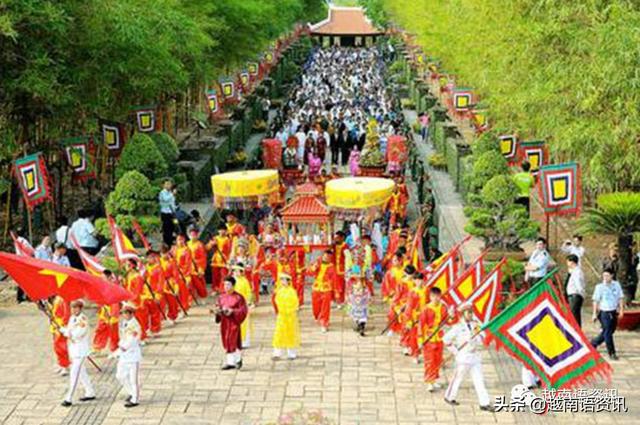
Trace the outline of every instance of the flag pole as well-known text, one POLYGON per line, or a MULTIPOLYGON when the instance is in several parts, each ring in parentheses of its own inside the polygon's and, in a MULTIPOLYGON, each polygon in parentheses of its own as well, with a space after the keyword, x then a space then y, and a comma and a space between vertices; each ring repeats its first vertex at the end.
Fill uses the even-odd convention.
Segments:
MULTIPOLYGON (((38 308, 48 319, 51 325, 55 327, 58 332, 62 333, 61 328, 57 322, 53 319, 53 315, 51 309, 51 305, 47 302, 40 300, 36 302, 38 308)), ((87 355, 87 360, 98 370, 101 374, 103 371, 99 365, 90 357, 92 356, 87 355)))
POLYGON ((169 254, 176 262, 176 268, 178 271, 182 280, 185 282, 185 285, 191 294, 196 305, 198 306, 202 305, 198 302, 196 295, 193 293, 191 285, 188 285, 188 282, 185 277, 182 271, 181 270, 179 265, 173 254, 169 254))

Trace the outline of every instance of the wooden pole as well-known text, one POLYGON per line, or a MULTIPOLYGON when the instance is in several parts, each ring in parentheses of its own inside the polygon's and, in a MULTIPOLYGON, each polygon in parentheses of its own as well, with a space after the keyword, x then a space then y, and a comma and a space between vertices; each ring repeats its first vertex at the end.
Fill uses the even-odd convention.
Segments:
POLYGON ((3 234, 3 245, 6 241, 10 225, 10 218, 11 199, 13 184, 11 181, 10 182, 6 199, 5 218, 5 224, 3 234))
POLYGON ((30 208, 28 206, 25 200, 25 208, 27 211, 28 227, 29 240, 33 245, 33 240, 32 217, 30 208))

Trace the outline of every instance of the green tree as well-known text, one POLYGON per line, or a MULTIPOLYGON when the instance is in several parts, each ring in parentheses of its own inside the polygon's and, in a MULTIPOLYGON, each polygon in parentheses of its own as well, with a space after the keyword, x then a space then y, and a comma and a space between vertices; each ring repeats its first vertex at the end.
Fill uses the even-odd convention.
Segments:
POLYGON ((495 150, 488 150, 473 158, 473 162, 472 171, 466 176, 465 176, 468 189, 473 192, 477 192, 484 188, 489 180, 498 175, 506 175, 510 172, 506 161, 502 154, 495 150))
POLYGON ((469 222, 464 229, 470 234, 483 239, 487 248, 493 247, 501 249, 516 250, 522 241, 535 238, 540 230, 537 222, 531 220, 525 208, 514 203, 518 193, 516 185, 508 175, 501 174, 493 177, 483 186, 480 196, 476 196, 473 206, 466 207, 465 212, 469 217, 469 222))
POLYGON ((148 178, 152 181, 161 178, 167 177, 168 166, 161 152, 150 136, 140 133, 136 133, 125 145, 116 167, 115 174, 118 180, 124 176, 127 172, 134 170, 139 172, 148 178))
POLYGON ((457 76, 457 84, 473 87, 483 100, 490 104, 490 120, 495 126, 517 132, 524 139, 534 138, 549 140, 554 161, 575 160, 581 163, 586 187, 594 191, 634 189, 640 186, 640 147, 637 142, 640 131, 640 74, 636 71, 640 59, 640 32, 629 30, 640 26, 640 4, 626 0, 583 0, 573 1, 551 0, 513 0, 497 3, 483 0, 432 1, 428 0, 382 0, 392 20, 414 34, 429 56, 439 58, 449 72, 457 76))
POLYGON ((633 260, 634 233, 640 232, 640 193, 621 192, 600 195, 597 199, 596 207, 586 209, 579 219, 580 231, 586 234, 611 234, 616 236, 618 245, 619 259, 619 269, 616 277, 623 287, 627 296, 627 301, 632 300, 637 282, 637 275, 634 271, 633 260))

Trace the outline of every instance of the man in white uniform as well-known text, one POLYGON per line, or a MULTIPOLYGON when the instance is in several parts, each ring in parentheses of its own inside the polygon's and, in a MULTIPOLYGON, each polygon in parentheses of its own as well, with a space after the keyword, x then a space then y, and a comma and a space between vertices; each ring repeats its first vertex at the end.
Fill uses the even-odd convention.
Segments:
POLYGON ((119 358, 117 366, 116 378, 123 386, 128 394, 125 405, 126 408, 134 407, 139 405, 139 387, 140 365, 142 358, 141 348, 140 344, 141 330, 140 325, 134 316, 135 308, 134 304, 126 303, 122 308, 123 321, 121 319, 119 330, 119 358))
POLYGON ((459 404, 456 399, 459 388, 466 374, 470 373, 475 390, 477 395, 481 410, 488 411, 493 411, 494 409, 490 402, 490 398, 484 383, 482 368, 482 361, 480 351, 484 337, 483 333, 479 333, 481 324, 474 317, 470 304, 465 304, 460 307, 462 314, 462 319, 449 330, 442 339, 447 349, 455 355, 455 370, 454 375, 445 393, 444 398, 445 402, 454 406, 459 404))
POLYGON ((78 400, 83 401, 96 400, 95 392, 85 366, 86 360, 90 352, 90 335, 88 319, 83 312, 84 302, 81 300, 76 300, 71 303, 72 313, 67 326, 60 329, 61 333, 68 338, 68 351, 71 362, 70 369, 70 380, 69 389, 61 406, 67 407, 71 406, 73 396, 79 381, 82 385, 86 395, 78 400))

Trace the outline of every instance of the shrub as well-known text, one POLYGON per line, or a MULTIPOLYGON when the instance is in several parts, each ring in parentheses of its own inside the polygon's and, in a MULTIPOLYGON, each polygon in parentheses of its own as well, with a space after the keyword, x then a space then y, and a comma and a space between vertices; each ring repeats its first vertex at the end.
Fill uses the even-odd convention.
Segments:
POLYGON ((158 207, 156 197, 158 193, 158 189, 153 187, 146 176, 137 171, 133 170, 126 173, 119 179, 114 190, 108 196, 105 204, 106 210, 109 214, 114 216, 121 215, 140 215, 155 214, 158 207))
POLYGON ((165 161, 169 167, 174 166, 179 156, 179 150, 176 142, 169 134, 162 132, 158 133, 153 133, 151 137, 156 146, 162 155, 165 161))
POLYGON ((403 63, 399 61, 395 61, 390 65, 388 69, 388 73, 393 74, 398 74, 404 71, 404 67, 403 63))
POLYGON ((440 153, 434 153, 428 157, 428 162, 431 167, 437 169, 442 169, 446 168, 447 163, 445 155, 440 153))
POLYGON ((530 219, 526 209, 522 206, 514 203, 518 193, 518 189, 509 175, 497 175, 490 179, 484 186, 480 194, 473 197, 475 205, 465 208, 465 213, 470 216, 469 222, 465 227, 465 231, 472 235, 483 239, 487 248, 494 247, 502 249, 518 249, 520 243, 524 240, 536 238, 539 230, 539 224, 530 219))
POLYGON ((486 183, 494 177, 501 175, 507 175, 509 171, 508 165, 502 154, 496 150, 489 150, 475 157, 473 164, 471 173, 467 176, 465 182, 470 191, 477 192, 485 187, 486 183))
POLYGON ((147 135, 138 132, 133 138, 126 143, 116 167, 115 174, 118 180, 129 171, 135 170, 152 180, 159 177, 166 177, 168 170, 167 163, 154 141, 147 135))
MULTIPOLYGON (((134 218, 138 222, 144 233, 147 236, 153 233, 159 232, 161 228, 161 221, 159 216, 145 215, 138 216, 126 215, 118 215, 114 217, 118 225, 132 240, 136 239, 132 224, 134 218)), ((98 232, 107 239, 111 238, 110 230, 106 218, 96 219, 95 226, 98 232)))
POLYGON ((471 144, 473 155, 477 157, 487 152, 496 152, 500 153, 500 148, 498 140, 492 132, 484 132, 471 144))

